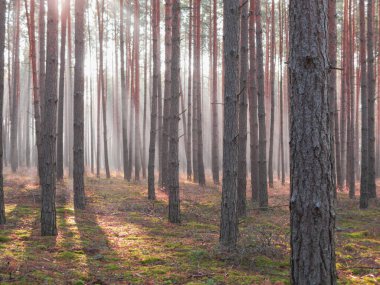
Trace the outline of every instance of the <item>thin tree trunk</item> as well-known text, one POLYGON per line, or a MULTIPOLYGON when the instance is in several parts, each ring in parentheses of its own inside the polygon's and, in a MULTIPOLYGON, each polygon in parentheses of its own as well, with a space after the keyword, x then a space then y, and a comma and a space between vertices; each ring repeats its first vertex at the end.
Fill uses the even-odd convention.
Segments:
POLYGON ((172 50, 171 71, 171 96, 170 103, 171 101, 170 112, 171 112, 169 146, 169 169, 170 176, 168 176, 169 204, 169 221, 172 223, 180 223, 180 209, 179 186, 179 158, 178 160, 179 145, 178 126, 180 118, 179 114, 180 86, 180 40, 181 42, 180 33, 180 0, 173 0, 172 3, 173 14, 172 27, 172 42, 171 46, 172 50))
POLYGON ((64 175, 63 156, 63 123, 64 101, 64 91, 65 69, 65 56, 66 34, 67 11, 70 7, 70 0, 62 0, 61 5, 62 5, 61 20, 61 40, 60 63, 59 88, 59 94, 58 117, 58 125, 57 148, 57 180, 62 180, 64 175))
POLYGON ((375 105, 376 99, 375 88, 376 80, 374 76, 374 60, 373 37, 373 0, 368 0, 367 9, 367 45, 368 79, 368 121, 368 181, 367 179, 368 187, 367 191, 368 195, 368 198, 376 198, 376 183, 375 160, 375 105))
POLYGON ((39 43, 38 41, 39 47, 39 85, 38 83, 39 88, 40 110, 41 117, 43 116, 44 108, 45 83, 46 69, 45 63, 46 61, 46 52, 45 48, 46 42, 45 38, 46 30, 45 16, 46 12, 45 7, 46 0, 40 0, 39 9, 39 43))
POLYGON ((144 54, 144 96, 143 117, 143 138, 142 145, 143 143, 142 152, 142 173, 144 180, 146 177, 146 126, 147 106, 147 101, 148 97, 147 90, 147 61, 148 41, 147 42, 148 34, 147 26, 148 20, 147 22, 148 14, 148 8, 147 4, 148 0, 145 0, 145 16, 146 16, 144 32, 144 45, 145 49, 144 54))
POLYGON ((271 24, 271 45, 270 68, 270 81, 271 103, 271 107, 270 130, 270 135, 269 158, 268 168, 269 180, 269 187, 273 189, 273 152, 274 138, 273 140, 274 133, 274 129, 275 115, 274 117, 275 109, 275 91, 274 87, 275 77, 275 57, 276 53, 275 30, 275 9, 274 0, 272 0, 271 24))
POLYGON ((284 9, 281 1, 279 1, 279 16, 280 22, 279 20, 280 47, 279 54, 280 66, 279 78, 280 77, 279 83, 280 93, 279 91, 280 101, 280 143, 279 141, 280 147, 280 158, 279 165, 281 162, 281 184, 285 186, 285 173, 284 150, 284 125, 283 118, 284 120, 283 93, 283 30, 283 25, 284 21, 283 16, 283 9, 284 9))
POLYGON ((230 251, 234 251, 236 247, 238 232, 238 218, 236 209, 237 203, 237 178, 238 156, 238 145, 236 139, 238 135, 237 95, 239 92, 239 83, 238 79, 239 73, 239 46, 240 22, 239 1, 231 0, 224 0, 224 15, 223 46, 225 63, 224 86, 224 118, 223 161, 223 179, 220 228, 220 236, 219 240, 222 250, 230 251))
POLYGON ((256 0, 256 32, 257 54, 257 75, 258 97, 258 107, 259 129, 259 202, 260 208, 266 209, 268 205, 267 175, 266 148, 266 132, 265 109, 264 79, 263 60, 262 33, 261 16, 261 0, 256 0))
POLYGON ((198 101, 198 89, 200 89, 200 34, 200 28, 198 28, 199 23, 198 19, 200 16, 200 0, 194 0, 194 8, 193 6, 194 14, 193 18, 194 34, 194 49, 193 72, 193 100, 192 104, 193 110, 193 118, 192 122, 193 126, 192 130, 193 140, 192 138, 193 164, 193 170, 194 182, 199 182, 199 171, 198 154, 199 150, 198 135, 198 101))
POLYGON ((158 37, 159 21, 158 17, 159 11, 159 0, 151 0, 152 10, 152 25, 153 53, 153 88, 151 106, 151 113, 150 136, 149 150, 148 173, 148 197, 151 201, 156 199, 155 190, 155 167, 156 139, 157 117, 157 109, 158 87, 158 72, 159 74, 158 65, 158 37))
POLYGON ((205 175, 203 157, 203 141, 202 118, 202 106, 201 102, 202 98, 201 69, 201 0, 197 0, 197 4, 195 8, 197 10, 197 14, 196 20, 197 22, 195 30, 195 54, 194 59, 196 63, 196 72, 194 90, 194 97, 197 97, 196 101, 196 105, 197 113, 196 111, 197 121, 197 141, 198 145, 197 150, 197 159, 198 177, 198 181, 199 185, 204 186, 205 184, 205 175))
POLYGON ((46 80, 44 102, 44 106, 42 129, 41 150, 43 151, 40 181, 42 189, 41 222, 41 234, 44 236, 50 236, 57 235, 55 202, 56 182, 56 132, 57 110, 57 92, 58 58, 58 0, 48 0, 47 25, 47 37, 46 48, 47 52, 46 59, 46 80))
POLYGON ((14 20, 15 26, 15 31, 13 51, 13 59, 14 57, 13 66, 13 75, 12 98, 11 126, 10 156, 11 166, 12 172, 16 172, 18 167, 18 144, 17 140, 18 132, 18 116, 19 110, 20 88, 20 59, 19 55, 20 43, 20 0, 15 0, 15 16, 14 20))
POLYGON ((127 94, 125 76, 124 45, 125 47, 124 36, 124 7, 123 0, 120 0, 120 58, 121 62, 120 66, 121 80, 121 91, 122 113, 122 138, 123 144, 122 142, 123 148, 123 165, 124 179, 126 180, 128 176, 127 171, 128 173, 128 146, 127 127, 128 123, 127 122, 127 115, 126 111, 127 107, 127 94))
MULTIPOLYGON (((218 76, 217 72, 218 58, 218 53, 217 22, 217 0, 213 0, 213 15, 212 19, 213 33, 212 41, 213 45, 212 50, 210 45, 210 53, 212 53, 212 101, 211 109, 212 115, 212 138, 211 136, 212 144, 211 153, 212 159, 212 171, 214 184, 219 185, 219 171, 220 173, 219 164, 219 128, 218 103, 218 76)), ((211 43, 211 36, 210 41, 211 43)))
POLYGON ((192 84, 192 72, 191 68, 192 54, 192 42, 193 36, 192 38, 193 18, 193 11, 192 0, 189 0, 189 10, 190 8, 189 16, 189 36, 188 51, 189 49, 188 58, 188 70, 189 68, 188 77, 188 92, 187 90, 188 97, 187 112, 188 118, 187 122, 188 138, 186 146, 186 152, 188 153, 187 168, 187 179, 191 181, 192 175, 192 159, 191 155, 192 141, 192 127, 192 88, 191 90, 192 84))
POLYGON ((319 1, 309 0, 305 1, 291 0, 289 5, 290 33, 290 57, 289 64, 291 99, 291 140, 290 144, 291 154, 291 196, 290 200, 291 220, 291 284, 336 284, 337 280, 335 260, 335 202, 334 196, 335 182, 333 171, 331 132, 329 121, 329 115, 327 85, 329 66, 327 52, 328 45, 327 22, 327 1, 319 1))
POLYGON ((258 119, 257 76, 256 51, 255 18, 256 9, 255 11, 256 0, 250 0, 249 34, 250 63, 249 78, 249 109, 250 131, 250 150, 251 172, 251 188, 252 196, 251 198, 254 203, 258 201, 259 182, 258 153, 258 119))
MULTIPOLYGON (((0 138, 3 138, 3 113, 4 91, 4 75, 5 67, 4 53, 5 47, 5 32, 6 10, 6 1, 0 1, 0 138)), ((0 225, 6 224, 5 207, 3 186, 3 178, 4 180, 3 171, 3 139, 1 139, 0 146, 0 225)))
POLYGON ((86 5, 85 1, 79 0, 75 0, 75 60, 74 83, 74 137, 73 168, 74 201, 74 207, 77 209, 84 209, 85 207, 84 170, 84 71, 85 49, 85 26, 84 21, 85 5, 86 5))
POLYGON ((101 8, 98 0, 97 1, 98 18, 99 34, 99 43, 100 51, 99 49, 100 54, 99 58, 100 62, 99 73, 100 71, 100 80, 101 90, 103 123, 103 138, 104 156, 104 160, 106 172, 106 177, 110 179, 110 173, 108 156, 108 152, 107 117, 107 102, 106 97, 107 99, 104 76, 103 55, 104 55, 103 50, 103 45, 104 23, 104 0, 102 0, 101 8))
POLYGON ((135 0, 134 5, 134 65, 135 78, 134 83, 134 95, 135 103, 134 101, 135 113, 135 180, 138 181, 140 180, 140 156, 139 158, 140 150, 139 152, 140 144, 140 128, 139 124, 140 120, 139 114, 140 106, 140 78, 139 74, 140 70, 139 63, 139 51, 140 29, 140 10, 139 1, 135 0))
POLYGON ((246 214, 246 188, 247 166, 246 158, 247 138, 247 90, 248 86, 247 82, 248 76, 248 9, 248 3, 239 2, 243 5, 241 9, 240 50, 240 83, 238 101, 239 99, 238 124, 239 133, 238 140, 238 156, 237 179, 237 213, 239 217, 244 217, 246 214))
POLYGON ((160 174, 162 186, 165 188, 168 186, 167 181, 171 175, 168 171, 168 160, 169 138, 169 122, 171 101, 171 51, 172 47, 171 38, 171 31, 172 5, 171 0, 166 0, 165 3, 165 63, 164 102, 162 131, 161 147, 162 157, 160 174))

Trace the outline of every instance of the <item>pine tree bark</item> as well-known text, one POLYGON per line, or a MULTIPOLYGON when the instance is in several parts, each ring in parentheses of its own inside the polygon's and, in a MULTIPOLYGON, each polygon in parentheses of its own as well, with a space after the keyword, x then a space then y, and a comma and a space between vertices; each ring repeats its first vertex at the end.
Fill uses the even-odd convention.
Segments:
POLYGON ((369 196, 368 189, 368 104, 367 81, 367 65, 366 52, 365 23, 365 7, 364 0, 359 0, 360 26, 360 52, 361 84, 361 107, 362 111, 361 130, 361 169, 360 192, 360 208, 364 209, 368 208, 368 200, 369 196))
MULTIPOLYGON (((6 10, 6 0, 1 0, 0 3, 0 138, 3 138, 3 113, 4 91, 4 80, 5 62, 4 58, 5 42, 5 32, 6 10)), ((4 180, 3 171, 3 139, 1 139, 0 144, 0 225, 6 224, 5 207, 3 186, 3 178, 4 180)))
POLYGON ((213 0, 213 16, 212 20, 213 32, 212 62, 212 103, 211 107, 212 117, 212 132, 211 143, 212 147, 211 151, 212 161, 212 172, 214 184, 219 185, 219 171, 220 173, 219 164, 219 128, 218 103, 218 76, 217 72, 218 58, 218 50, 217 27, 217 0, 213 0))
POLYGON ((279 52, 280 68, 279 77, 280 75, 279 86, 280 90, 279 94, 280 104, 280 140, 279 144, 280 150, 279 149, 280 155, 280 159, 278 163, 280 164, 281 170, 281 184, 285 186, 285 178, 284 143, 284 119, 283 88, 283 30, 284 19, 283 12, 283 8, 282 3, 283 2, 279 1, 279 16, 280 20, 279 22, 280 45, 279 52))
POLYGON ((171 95, 170 104, 171 102, 170 111, 171 115, 170 124, 169 157, 169 169, 170 176, 168 176, 169 204, 169 221, 172 223, 180 223, 180 209, 179 186, 179 160, 178 158, 179 144, 178 125, 180 120, 179 111, 180 87, 180 8, 180 0, 172 0, 173 19, 172 20, 172 41, 171 46, 172 50, 171 69, 171 95))
POLYGON ((334 197, 335 181, 333 173, 331 132, 329 121, 329 115, 327 85, 329 67, 327 52, 328 45, 327 24, 328 1, 305 1, 291 0, 289 5, 290 33, 290 58, 289 63, 291 122, 291 140, 290 144, 291 156, 291 196, 290 200, 291 220, 291 280, 293 284, 337 284, 335 258, 335 201, 334 197))
MULTIPOLYGON (((331 149, 335 152, 335 166, 336 180, 338 188, 343 189, 341 162, 341 156, 340 143, 338 114, 337 101, 336 78, 336 70, 332 69, 329 75, 328 84, 330 115, 330 126, 334 131, 333 139, 336 147, 331 149)), ((335 68, 337 64, 337 30, 336 17, 337 19, 336 10, 336 0, 330 0, 328 3, 328 22, 329 44, 329 48, 328 53, 330 65, 335 68)), ((336 189, 335 191, 334 191, 336 196, 336 189)))
POLYGON ((241 11, 240 46, 240 83, 238 101, 239 99, 238 118, 238 129, 239 133, 238 138, 238 157, 237 180, 237 213, 239 217, 244 217, 246 214, 246 187, 247 165, 246 159, 247 137, 247 91, 248 85, 247 81, 248 77, 248 9, 248 3, 240 2, 242 6, 241 11))
POLYGON ((162 137, 161 141, 162 143, 161 150, 162 154, 161 169, 162 173, 160 173, 162 186, 165 188, 168 186, 168 178, 172 175, 168 171, 169 165, 168 167, 169 134, 169 128, 171 99, 171 58, 172 48, 171 37, 172 29, 171 25, 172 17, 172 5, 171 0, 166 0, 165 3, 165 71, 164 78, 165 76, 164 89, 164 97, 163 116, 162 133, 162 137))
POLYGON ((238 150, 237 138, 238 134, 237 95, 239 92, 239 83, 238 79, 239 73, 239 46, 240 22, 239 1, 231 0, 225 0, 223 9, 224 13, 223 46, 225 64, 224 83, 224 108, 223 171, 222 201, 221 208, 220 236, 219 241, 222 250, 230 251, 234 251, 236 247, 238 231, 238 218, 236 209, 237 203, 237 184, 238 150))
POLYGON ((15 26, 15 30, 13 52, 13 72, 12 95, 12 100, 11 123, 11 130, 10 139, 11 137, 10 146, 10 159, 12 172, 16 172, 18 167, 18 143, 17 139, 18 133, 19 106, 20 92, 20 50, 19 52, 20 46, 20 0, 15 0, 15 16, 14 20, 15 26))
POLYGON ((30 15, 28 10, 27 1, 25 0, 25 6, 27 22, 29 38, 29 55, 31 63, 32 69, 33 94, 33 103, 35 127, 35 131, 37 151, 37 163, 38 173, 41 173, 40 168, 42 159, 41 157, 42 153, 41 148, 41 123, 40 96, 37 67, 36 52, 35 23, 34 25, 35 13, 35 1, 33 0, 30 1, 30 15))
POLYGON ((73 168, 74 201, 74 207, 77 209, 85 209, 84 173, 84 71, 85 49, 85 26, 84 21, 85 5, 85 1, 79 0, 75 0, 75 59, 74 82, 74 137, 73 168))
POLYGON ((134 5, 134 62, 135 60, 134 67, 134 96, 135 118, 135 180, 138 181, 140 180, 140 153, 139 149, 141 145, 140 138, 140 79, 139 52, 140 30, 140 10, 139 1, 135 0, 134 5))
POLYGON ((158 39, 159 19, 158 21, 159 0, 151 0, 152 10, 152 25, 153 53, 153 87, 151 104, 151 108, 150 139, 149 147, 148 170, 148 197, 151 201, 156 199, 155 190, 155 165, 156 143, 157 114, 158 85, 158 72, 159 74, 158 65, 158 39))
POLYGON ((375 105, 376 99, 375 88, 376 80, 374 76, 374 67, 373 30, 373 0, 368 0, 367 9, 367 53, 368 71, 367 75, 368 93, 368 179, 367 177, 368 189, 367 187, 368 198, 376 198, 376 187, 375 154, 375 105))
POLYGON ((45 14, 46 14, 45 6, 46 0, 40 0, 39 9, 39 43, 38 41, 39 47, 39 82, 38 86, 39 86, 40 111, 41 117, 41 119, 44 111, 44 100, 45 91, 46 61, 46 51, 45 47, 46 45, 46 41, 45 37, 46 31, 45 14))
POLYGON ((61 20, 61 39, 60 62, 59 87, 59 93, 58 116, 58 125, 57 148, 57 180, 62 180, 64 175, 63 156, 63 121, 64 103, 65 67, 65 61, 66 31, 67 15, 67 11, 70 7, 70 0, 62 0, 61 5, 62 5, 61 20))
POLYGON ((188 58, 188 65, 189 69, 188 76, 188 88, 187 92, 188 96, 187 113, 188 117, 187 121, 188 139, 186 145, 186 152, 188 153, 187 158, 188 156, 187 165, 187 180, 191 180, 192 176, 192 160, 191 153, 192 144, 192 130, 192 83, 191 85, 192 79, 192 73, 190 68, 192 59, 192 42, 193 38, 192 34, 193 22, 193 9, 192 0, 189 0, 189 36, 188 51, 189 49, 188 58))
POLYGON ((249 78, 249 92, 248 96, 249 100, 249 109, 250 131, 250 151, 251 173, 251 188, 252 196, 251 198, 253 202, 258 202, 259 177, 258 160, 258 119, 257 76, 256 51, 255 18, 255 10, 256 0, 250 0, 249 34, 250 63, 249 78))
POLYGON ((197 83, 198 77, 198 73, 200 68, 198 64, 200 63, 198 58, 200 53, 197 46, 199 29, 198 28, 198 16, 200 8, 199 7, 200 5, 199 0, 194 0, 193 11, 194 11, 193 20, 194 38, 193 42, 194 46, 193 72, 193 77, 192 92, 193 96, 192 107, 192 146, 193 168, 193 178, 194 182, 199 182, 198 154, 198 125, 197 121, 198 119, 197 110, 198 106, 197 102, 198 98, 197 95, 198 81, 197 83))
POLYGON ((43 151, 40 181, 42 190, 41 221, 41 234, 44 236, 50 236, 57 235, 55 202, 56 182, 56 132, 57 110, 57 88, 58 66, 58 0, 48 0, 47 25, 46 60, 46 80, 44 102, 44 106, 42 129, 41 150, 43 151))
POLYGON ((104 53, 103 51, 104 29, 104 0, 102 0, 101 5, 98 0, 97 0, 98 27, 99 29, 99 54, 100 52, 99 59, 100 63, 99 64, 100 79, 101 91, 102 106, 103 130, 103 138, 104 156, 104 160, 106 173, 106 177, 110 179, 110 172, 108 155, 108 151, 107 118, 107 102, 106 98, 107 98, 105 85, 104 74, 104 63, 103 57, 104 53))
POLYGON ((267 173, 266 150, 266 132, 265 109, 264 79, 263 60, 262 32, 261 17, 261 0, 256 0, 256 33, 257 55, 257 75, 258 97, 258 107, 259 129, 259 196, 259 202, 260 208, 265 209, 268 207, 267 173))
POLYGON ((274 0, 272 0, 271 21, 271 41, 270 46, 271 44, 270 67, 270 80, 271 106, 270 130, 269 160, 268 167, 269 184, 269 188, 273 188, 273 150, 274 138, 273 140, 274 132, 274 127, 275 115, 274 117, 275 109, 275 91, 274 87, 275 77, 275 58, 276 54, 275 33, 275 19, 274 4, 274 0))
POLYGON ((122 113, 122 135, 123 157, 123 168, 124 178, 126 181, 128 174, 127 176, 128 166, 128 148, 127 125, 127 115, 126 111, 127 105, 127 94, 126 90, 125 71, 124 48, 125 44, 124 39, 124 7, 123 0, 120 0, 120 58, 121 62, 120 66, 121 82, 121 91, 122 113))

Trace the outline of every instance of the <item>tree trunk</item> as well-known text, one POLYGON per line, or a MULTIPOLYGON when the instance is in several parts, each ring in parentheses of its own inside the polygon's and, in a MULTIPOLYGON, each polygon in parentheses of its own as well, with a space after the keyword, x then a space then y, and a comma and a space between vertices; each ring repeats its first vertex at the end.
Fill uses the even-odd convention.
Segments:
MULTIPOLYGON (((335 154, 335 165, 333 165, 335 169, 337 185, 341 190, 343 186, 341 164, 340 138, 339 133, 339 127, 337 101, 336 78, 336 69, 331 69, 328 80, 328 84, 330 115, 330 128, 334 131, 333 136, 333 140, 335 144, 335 150, 333 147, 332 150, 335 154)), ((335 68, 337 64, 337 43, 336 4, 336 0, 330 0, 328 3, 328 22, 329 44, 329 48, 328 53, 330 65, 335 68)), ((336 196, 336 189, 334 192, 336 196)))
POLYGON ((141 144, 140 143, 140 128, 139 124, 140 120, 139 114, 140 106, 140 78, 139 74, 140 70, 139 61, 139 51, 140 29, 140 8, 138 0, 135 0, 134 5, 134 62, 135 60, 134 67, 135 76, 134 85, 134 91, 135 123, 135 180, 138 181, 140 180, 140 159, 139 155, 140 153, 139 149, 141 144))
POLYGON ((327 1, 305 1, 291 0, 289 8, 290 30, 290 57, 289 64, 291 99, 291 140, 290 144, 291 154, 291 196, 290 200, 291 220, 291 280, 293 284, 336 284, 335 247, 335 201, 334 197, 335 181, 333 171, 331 132, 329 121, 329 115, 327 85, 329 66, 327 51, 328 46, 327 23, 327 1))
POLYGON ((66 34, 67 11, 70 7, 70 0, 62 0, 61 5, 62 5, 61 22, 61 40, 60 63, 59 88, 59 94, 58 117, 58 125, 57 148, 57 180, 62 180, 64 175, 63 156, 63 129, 64 95, 64 91, 65 69, 65 56, 66 34))
POLYGON ((265 110, 264 78, 263 61, 262 31, 261 18, 261 0, 256 0, 256 32, 257 54, 257 75, 258 97, 258 107, 259 129, 259 202, 260 208, 266 209, 268 206, 267 173, 266 150, 266 133, 265 110))
POLYGON ((97 1, 98 24, 99 30, 99 43, 100 51, 99 49, 100 54, 99 58, 100 64, 99 62, 100 68, 99 66, 100 78, 101 92, 102 104, 103 126, 103 138, 104 156, 104 160, 106 172, 106 177, 110 179, 110 173, 108 155, 108 146, 107 123, 107 99, 104 76, 103 55, 104 55, 103 50, 103 45, 104 23, 104 0, 102 0, 101 8, 98 0, 97 1))
POLYGON ((81 0, 75 0, 75 60, 74 83, 74 137, 73 168, 74 201, 74 207, 77 209, 84 209, 85 207, 84 170, 84 67, 85 53, 84 28, 85 30, 84 22, 85 2, 81 0))
POLYGON ((188 57, 188 67, 189 71, 188 76, 188 97, 187 112, 188 118, 187 122, 188 138, 186 146, 186 152, 188 153, 187 168, 187 179, 191 181, 192 175, 192 160, 191 156, 192 138, 192 125, 192 99, 191 101, 192 95, 191 97, 192 89, 191 90, 192 84, 191 85, 192 77, 191 67, 192 55, 192 42, 193 36, 192 38, 193 18, 193 11, 192 0, 189 0, 189 37, 188 50, 189 50, 188 57))
POLYGON ((152 6, 152 25, 153 53, 153 88, 151 104, 151 113, 150 136, 149 150, 148 173, 148 197, 151 201, 156 199, 155 190, 155 167, 156 139, 157 117, 157 109, 158 87, 158 72, 159 74, 158 65, 158 40, 159 18, 159 0, 152 0, 151 4, 152 6))
POLYGON ((170 103, 171 101, 170 112, 171 112, 169 146, 169 169, 170 176, 168 176, 169 204, 169 221, 172 223, 180 223, 180 209, 179 186, 179 158, 178 160, 179 145, 178 126, 180 119, 179 113, 180 81, 180 43, 181 39, 180 36, 180 0, 173 0, 172 3, 173 14, 172 25, 172 42, 171 47, 172 51, 171 68, 171 96, 170 103))
POLYGON ((280 67, 280 71, 279 75, 280 79, 279 82, 280 94, 279 92, 280 100, 280 140, 279 144, 280 150, 279 149, 280 155, 280 159, 278 163, 282 165, 279 168, 281 167, 281 183, 284 187, 285 183, 285 178, 284 145, 284 123, 283 121, 284 117, 283 112, 284 114, 283 99, 283 31, 284 33, 283 26, 284 21, 283 12, 283 8, 282 3, 283 2, 279 1, 279 14, 280 22, 279 20, 280 47, 279 53, 280 67))
POLYGON ((45 16, 46 12, 45 7, 46 0, 40 0, 39 9, 39 43, 38 41, 39 47, 39 85, 38 83, 39 88, 40 110, 41 117, 43 116, 44 108, 45 83, 46 69, 45 63, 46 61, 45 38, 46 30, 45 16))
MULTIPOLYGON (((5 63, 4 59, 5 41, 5 32, 6 10, 6 1, 0 1, 0 138, 3 138, 3 113, 4 91, 4 79, 5 63)), ((3 139, 1 139, 0 144, 0 225, 6 224, 5 207, 4 199, 3 182, 3 139)))
POLYGON ((202 88, 201 79, 201 19, 201 0, 197 0, 197 4, 195 8, 197 9, 197 15, 196 20, 197 20, 195 36, 196 36, 195 41, 196 45, 194 58, 196 63, 196 78, 195 76, 196 83, 194 87, 195 88, 195 92, 194 96, 197 97, 196 102, 197 106, 197 110, 196 114, 197 118, 197 141, 198 145, 197 150, 197 159, 198 177, 198 181, 199 185, 204 186, 205 184, 205 174, 203 158, 203 142, 202 111, 202 107, 201 100, 202 102, 201 93, 202 88))
POLYGON ((218 55, 217 20, 217 0, 213 0, 213 17, 212 21, 213 25, 213 46, 211 50, 210 46, 210 53, 212 51, 212 101, 211 109, 212 115, 212 138, 211 136, 212 144, 212 155, 212 172, 214 184, 219 185, 219 171, 220 173, 219 164, 219 126, 218 119, 219 121, 218 110, 218 76, 217 71, 218 59, 218 55))
POLYGON ((194 49, 193 72, 193 105, 192 103, 193 111, 193 118, 192 122, 193 126, 192 130, 193 136, 192 142, 193 146, 193 168, 194 182, 199 182, 199 175, 198 150, 199 146, 198 139, 198 102, 198 89, 200 89, 200 34, 200 27, 198 28, 199 23, 198 18, 200 18, 200 0, 194 0, 194 8, 193 6, 194 14, 193 18, 194 28, 194 49))
POLYGON ((367 45, 368 79, 368 134, 368 181, 367 179, 368 186, 367 190, 368 198, 376 198, 376 187, 375 156, 375 105, 376 99, 375 88, 376 80, 374 76, 374 60, 373 37, 373 0, 368 0, 367 9, 367 45))
POLYGON ((256 52, 255 27, 255 5, 256 0, 250 0, 249 34, 250 63, 249 78, 249 109, 250 131, 250 150, 251 172, 251 188, 252 196, 251 198, 254 203, 258 201, 259 178, 258 161, 258 119, 257 76, 256 52))
MULTIPOLYGON (((146 177, 146 126, 147 106, 148 95, 147 90, 147 75, 148 77, 147 71, 148 67, 147 62, 148 40, 148 32, 147 25, 148 21, 146 20, 145 19, 144 38, 144 45, 145 49, 144 54, 144 96, 143 117, 143 138, 142 145, 143 143, 142 152, 142 173, 144 180, 146 177)), ((145 13, 146 19, 149 17, 147 4, 148 0, 145 0, 145 13)))
POLYGON ((238 157, 237 180, 237 213, 240 218, 246 215, 246 187, 247 165, 246 159, 247 137, 247 90, 248 86, 247 82, 248 76, 248 3, 239 2, 243 5, 241 9, 240 52, 240 83, 238 101, 239 99, 238 118, 238 129, 239 133, 238 138, 238 157))
POLYGON ((163 117, 161 147, 162 156, 161 167, 160 179, 163 187, 166 188, 168 185, 168 178, 172 175, 168 171, 168 160, 169 138, 169 122, 171 101, 171 51, 172 47, 171 38, 171 29, 172 5, 171 0, 166 0, 165 3, 165 63, 164 102, 163 117))
POLYGON ((223 177, 222 196, 221 211, 220 234, 219 242, 223 250, 230 251, 234 251, 236 247, 238 231, 238 218, 236 209, 237 203, 237 178, 238 156, 238 145, 236 139, 238 135, 237 95, 239 92, 239 83, 238 79, 239 73, 239 46, 240 22, 239 1, 231 0, 224 0, 224 15, 223 46, 225 63, 224 86, 224 111, 223 168, 223 177))
POLYGON ((361 107, 362 111, 361 142, 361 169, 360 192, 360 208, 364 209, 368 208, 368 200, 369 196, 368 189, 368 107, 367 84, 367 69, 366 50, 365 27, 365 9, 364 0, 359 0, 360 22, 360 57, 361 79, 361 107))
POLYGON ((128 148, 127 125, 127 116, 126 112, 127 104, 127 96, 125 76, 124 45, 125 45, 124 38, 124 6, 123 1, 125 0, 120 0, 120 58, 121 62, 120 66, 121 82, 121 91, 122 113, 122 130, 123 162, 123 166, 124 178, 126 181, 128 174, 127 176, 128 164, 128 148))
POLYGON ((11 165, 12 172, 16 172, 18 167, 18 144, 17 140, 18 130, 18 116, 20 93, 20 59, 19 55, 20 43, 20 0, 15 0, 15 16, 14 20, 15 26, 15 31, 13 51, 13 75, 12 98, 11 125, 10 157, 11 165))
POLYGON ((41 235, 48 236, 57 235, 55 202, 56 182, 56 132, 57 110, 57 86, 58 64, 58 0, 48 0, 47 25, 46 60, 46 80, 44 102, 44 107, 42 128, 41 150, 43 150, 40 183, 42 188, 41 223, 41 235))
POLYGON ((269 158, 268 168, 269 180, 269 187, 273 189, 273 148, 274 140, 273 142, 274 131, 274 127, 275 115, 274 117, 275 109, 275 91, 274 87, 275 77, 275 57, 276 53, 275 34, 275 21, 274 4, 274 0, 272 0, 271 24, 271 45, 270 68, 270 81, 271 103, 271 107, 270 130, 270 135, 269 158))

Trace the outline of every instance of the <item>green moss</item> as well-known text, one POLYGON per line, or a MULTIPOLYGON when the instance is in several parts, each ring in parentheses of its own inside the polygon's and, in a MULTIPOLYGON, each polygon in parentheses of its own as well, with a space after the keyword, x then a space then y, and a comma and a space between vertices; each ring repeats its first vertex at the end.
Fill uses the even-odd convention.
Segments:
POLYGON ((369 231, 357 231, 359 232, 345 233, 346 238, 347 237, 360 239, 358 238, 364 238, 370 236, 369 231))
POLYGON ((116 264, 108 264, 105 266, 106 270, 108 270, 113 271, 121 269, 120 268, 120 266, 116 264))
POLYGON ((75 252, 69 251, 63 251, 65 252, 60 252, 57 257, 60 259, 68 261, 72 260, 76 260, 80 258, 84 253, 81 251, 73 251, 75 252))
POLYGON ((151 257, 147 258, 143 260, 140 262, 142 265, 155 264, 156 264, 162 261, 162 259, 157 257, 151 257))
POLYGON ((10 238, 6 236, 0 236, 0 243, 5 243, 11 241, 11 238, 10 238))

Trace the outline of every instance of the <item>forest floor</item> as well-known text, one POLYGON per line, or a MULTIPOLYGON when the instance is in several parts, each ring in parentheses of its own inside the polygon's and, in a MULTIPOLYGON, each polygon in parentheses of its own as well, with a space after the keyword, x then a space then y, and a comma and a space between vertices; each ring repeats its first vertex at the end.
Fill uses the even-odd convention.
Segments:
MULTIPOLYGON (((14 175, 7 172, 5 178, 6 211, 8 224, 0 229, 0 284, 211 284, 289 284, 289 235, 288 184, 282 187, 278 182, 270 192, 270 209, 264 212, 259 210, 253 205, 249 205, 247 218, 240 222, 239 251, 231 256, 220 254, 218 250, 219 222, 221 189, 213 186, 201 188, 195 184, 187 182, 181 183, 181 195, 182 225, 173 225, 167 222, 167 198, 164 192, 158 191, 158 201, 147 201, 146 183, 127 183, 119 176, 109 180, 86 177, 87 210, 75 212, 72 205, 70 180, 57 185, 57 220, 59 233, 57 237, 41 237, 39 226, 39 208, 40 196, 36 176, 23 170, 23 174, 14 175)), ((362 211, 358 210, 358 199, 349 201, 347 193, 339 193, 339 203, 337 213, 337 265, 340 284, 380 284, 380 203, 373 201, 369 210, 362 211)))

